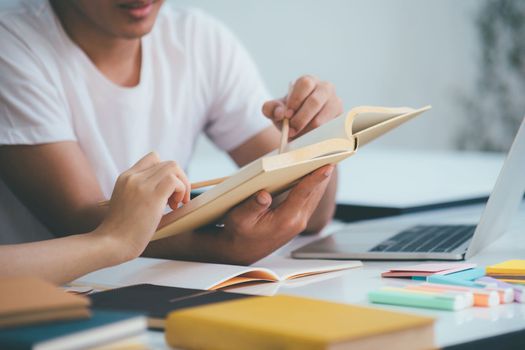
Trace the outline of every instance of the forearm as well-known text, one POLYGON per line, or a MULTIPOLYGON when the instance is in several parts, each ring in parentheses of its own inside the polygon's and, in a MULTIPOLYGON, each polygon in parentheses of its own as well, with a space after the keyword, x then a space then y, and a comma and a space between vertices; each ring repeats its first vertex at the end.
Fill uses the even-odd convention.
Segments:
POLYGON ((103 232, 95 231, 90 233, 74 235, 57 239, 21 244, 0 246, 0 275, 4 276, 11 275, 31 275, 43 278, 59 285, 75 279, 87 273, 118 263, 120 259, 115 253, 115 244, 111 243, 103 232))
POLYGON ((337 168, 335 168, 332 174, 330 182, 328 185, 324 195, 315 211, 311 217, 306 228, 305 233, 317 233, 323 229, 332 219, 335 212, 336 202, 336 198, 338 175, 337 168))
POLYGON ((47 227, 57 237, 61 237, 93 231, 102 223, 108 212, 108 206, 100 207, 97 203, 85 203, 85 207, 65 209, 60 217, 52 215, 43 218, 47 227))
POLYGON ((57 236, 62 236, 92 231, 101 223, 108 209, 96 206, 98 202, 105 199, 100 187, 95 173, 81 148, 76 142, 66 141, 37 145, 17 145, 0 147, 0 175, 8 187, 33 214, 57 236))

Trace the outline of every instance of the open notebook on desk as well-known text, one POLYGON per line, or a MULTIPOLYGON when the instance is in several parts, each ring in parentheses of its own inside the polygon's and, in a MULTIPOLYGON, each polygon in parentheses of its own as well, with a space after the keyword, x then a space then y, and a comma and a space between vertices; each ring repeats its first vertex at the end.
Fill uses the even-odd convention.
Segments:
POLYGON ((120 265, 99 270, 78 279, 71 284, 77 286, 90 286, 96 289, 106 289, 144 283, 166 286, 207 290, 214 290, 244 283, 263 282, 276 282, 289 280, 311 275, 353 268, 363 266, 360 261, 339 261, 311 260, 305 261, 276 257, 265 259, 255 266, 243 266, 180 261, 149 258, 138 258, 120 265))

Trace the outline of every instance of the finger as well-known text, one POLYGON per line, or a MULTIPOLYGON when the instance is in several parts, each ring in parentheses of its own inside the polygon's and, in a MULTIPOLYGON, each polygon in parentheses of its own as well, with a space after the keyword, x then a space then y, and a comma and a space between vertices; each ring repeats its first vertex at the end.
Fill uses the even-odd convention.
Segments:
MULTIPOLYGON (((171 198, 172 196, 172 203, 177 202, 177 204, 185 198, 190 190, 189 186, 191 186, 184 173, 174 161, 165 161, 143 172, 143 176, 155 186, 159 187, 159 184, 164 181, 164 185, 171 184, 176 187, 173 191, 167 194, 171 198), (171 182, 164 180, 168 177, 174 178, 171 182), (173 197, 174 192, 178 192, 173 197)), ((160 187, 161 191, 164 187, 160 187)))
POLYGON ((164 168, 176 175, 185 185, 187 189, 188 195, 187 193, 187 197, 191 191, 191 184, 188 179, 186 174, 180 166, 174 161, 165 161, 158 164, 151 168, 144 171, 144 176, 148 178, 153 176, 158 173, 159 169, 164 168))
POLYGON ((189 180, 183 180, 184 184, 186 188, 186 191, 184 195, 183 202, 184 204, 188 203, 191 199, 191 182, 190 184, 189 180))
POLYGON ((309 218, 317 207, 319 202, 323 195, 329 182, 332 173, 334 169, 334 165, 326 165, 306 176, 291 190, 287 197, 274 211, 277 220, 284 222, 288 219, 295 216, 299 212, 307 218, 309 218))
POLYGON ((342 107, 337 103, 329 101, 328 103, 324 105, 317 115, 298 133, 294 137, 298 137, 326 123, 342 113, 342 107))
POLYGON ((291 131, 293 128, 294 132, 290 134, 290 138, 302 132, 305 127, 313 120, 322 109, 328 101, 331 93, 328 88, 324 85, 319 85, 306 99, 298 111, 293 116, 290 121, 291 131))
POLYGON ((131 167, 128 171, 135 172, 142 171, 149 168, 154 165, 159 163, 160 161, 159 157, 157 153, 153 151, 147 154, 143 157, 131 167))
POLYGON ((174 189, 172 193, 168 199, 168 205, 169 205, 171 209, 175 210, 179 207, 179 203, 183 202, 184 204, 185 194, 184 190, 186 187, 185 185, 178 177, 175 181, 174 189))
POLYGON ((163 203, 168 203, 172 209, 176 209, 184 196, 185 186, 181 180, 173 174, 165 170, 167 169, 163 169, 153 178, 149 178, 148 181, 157 181, 155 187, 155 192, 166 201, 163 203))
POLYGON ((308 76, 301 77, 294 83, 293 88, 287 99, 287 105, 286 105, 288 109, 287 113, 287 117, 290 117, 298 110, 309 95, 315 90, 318 81, 315 77, 308 76))
POLYGON ((283 99, 279 100, 274 100, 268 101, 263 104, 262 110, 264 115, 270 119, 275 122, 278 122, 284 118, 286 109, 285 104, 283 99))
POLYGON ((272 197, 268 192, 264 191, 260 191, 233 209, 228 215, 230 220, 234 221, 236 225, 240 225, 250 227, 263 215, 267 212, 272 202, 272 197))
POLYGON ((163 169, 166 170, 172 170, 176 168, 176 163, 173 161, 162 161, 141 172, 141 176, 145 179, 149 180, 149 179, 157 174, 159 174, 159 171, 163 169))

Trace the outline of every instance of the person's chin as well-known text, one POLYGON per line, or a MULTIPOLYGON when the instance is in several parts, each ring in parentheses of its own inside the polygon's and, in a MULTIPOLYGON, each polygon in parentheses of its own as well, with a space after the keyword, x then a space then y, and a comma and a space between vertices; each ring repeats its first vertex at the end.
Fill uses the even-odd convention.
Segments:
POLYGON ((151 0, 144 2, 144 7, 134 8, 130 8, 119 6, 119 19, 116 18, 115 24, 117 24, 117 29, 121 37, 123 37, 131 39, 141 37, 149 33, 152 29, 155 23, 159 11, 163 1, 159 0, 151 0))
POLYGON ((140 25, 136 25, 126 26, 125 28, 121 28, 120 32, 118 36, 128 39, 134 39, 142 37, 150 32, 151 32, 152 28, 153 28, 153 24, 149 25, 142 24, 140 25))

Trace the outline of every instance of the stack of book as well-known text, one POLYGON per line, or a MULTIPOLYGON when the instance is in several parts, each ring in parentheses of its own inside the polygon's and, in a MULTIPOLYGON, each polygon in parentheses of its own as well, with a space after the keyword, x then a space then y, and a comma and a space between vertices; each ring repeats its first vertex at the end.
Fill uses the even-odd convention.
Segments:
POLYGON ((139 335, 146 329, 146 319, 141 315, 126 313, 95 311, 89 311, 90 300, 85 297, 71 294, 45 281, 29 277, 12 277, 0 279, 0 341, 0 349, 73 349, 90 348, 120 341, 139 335))
POLYGON ((89 299, 80 296, 67 293, 47 282, 31 277, 14 277, 0 279, 0 317, 0 328, 53 321, 87 318, 90 316, 89 305, 89 299))

